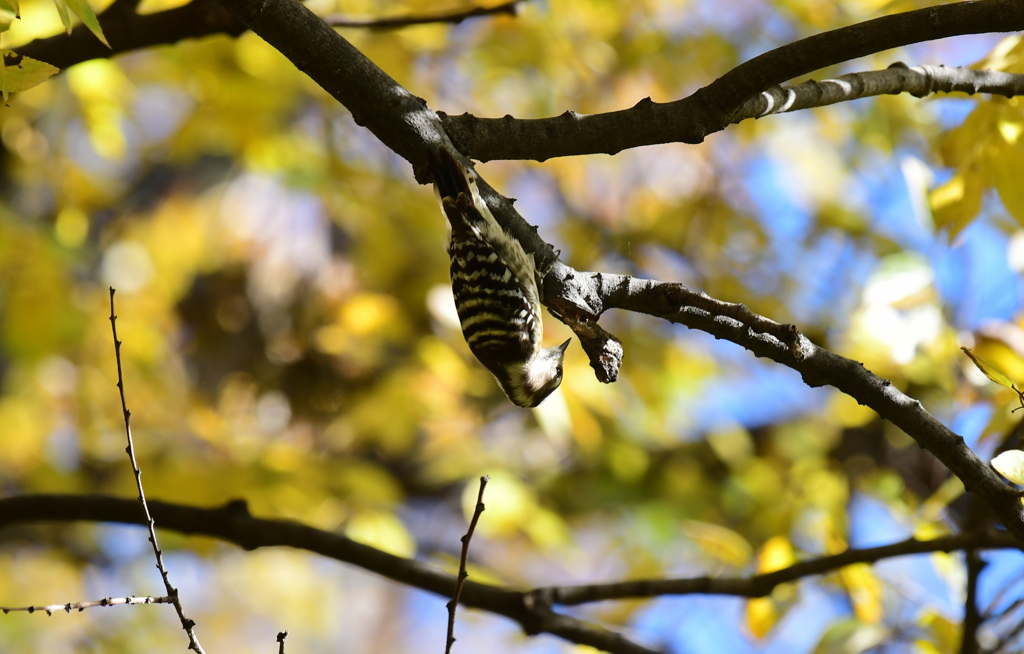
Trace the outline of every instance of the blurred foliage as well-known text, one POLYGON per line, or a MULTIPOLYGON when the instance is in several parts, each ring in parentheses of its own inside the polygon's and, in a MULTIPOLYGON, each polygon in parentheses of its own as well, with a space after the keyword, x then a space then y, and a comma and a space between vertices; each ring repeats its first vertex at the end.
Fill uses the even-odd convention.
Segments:
MULTIPOLYGON (((321 90, 257 36, 204 38, 79 65, 10 99, 0 118, 0 492, 135 493, 125 456, 107 305, 107 286, 116 287, 127 397, 147 496, 207 506, 244 496, 255 515, 286 517, 451 569, 481 473, 491 475, 485 513, 473 544, 474 577, 526 587, 642 577, 766 572, 857 544, 855 507, 872 502, 909 534, 932 537, 957 530, 963 487, 905 435, 850 399, 828 390, 807 391, 798 379, 732 346, 638 315, 608 315, 601 322, 624 342, 626 357, 618 384, 601 386, 575 343, 568 352, 562 390, 533 412, 512 407, 466 347, 453 312, 442 218, 429 189, 321 90)), ((962 344, 1024 381, 1024 335, 1020 301, 982 326, 940 282, 935 256, 984 220, 1014 275, 1024 268, 1024 126, 1019 99, 921 100, 900 96, 745 122, 697 147, 676 145, 543 163, 494 162, 478 167, 575 266, 679 281, 801 329, 919 398, 947 424, 970 406, 988 409, 983 441, 994 447, 1014 427, 1012 392, 989 383, 958 350, 962 344), (947 121, 942 102, 971 103, 965 119, 947 121)), ((621 109, 648 95, 658 101, 680 98, 754 55, 805 35, 929 3, 902 1, 553 0, 523 3, 517 15, 383 32, 349 29, 342 34, 437 111, 527 117, 621 109)), ((284 627, 294 651, 412 651, 443 640, 443 599, 423 609, 416 595, 296 552, 241 553, 208 541, 167 535, 171 572, 208 651, 266 650, 284 627), (398 621, 406 640, 385 636, 398 621)), ((940 602, 865 564, 777 590, 718 618, 755 648, 823 593, 843 605, 806 651, 854 652, 899 638, 923 651, 951 651, 960 627, 940 602)), ((141 531, 82 526, 12 528, 0 533, 0 605, 46 603, 159 592, 141 531)), ((0 651, 171 651, 184 646, 170 613, 146 606, 65 616, 6 616, 0 631, 0 651)), ((10 48, 63 28, 50 0, 25 0, 4 44, 10 48)), ((384 16, 438 9, 428 0, 316 1, 308 5, 319 13, 384 16)), ((471 613, 459 621, 460 646, 485 631, 487 651, 521 651, 535 645, 471 613)), ((662 601, 603 603, 586 615, 617 625, 682 605, 662 601)), ((1021 38, 1000 41, 980 66, 1021 73, 1021 38)), ((934 555, 926 563, 954 596, 962 591, 963 565, 956 556, 934 555)), ((855 69, 881 68, 907 54, 898 50, 862 60, 855 69)), ((561 343, 571 331, 548 316, 544 340, 561 343)))

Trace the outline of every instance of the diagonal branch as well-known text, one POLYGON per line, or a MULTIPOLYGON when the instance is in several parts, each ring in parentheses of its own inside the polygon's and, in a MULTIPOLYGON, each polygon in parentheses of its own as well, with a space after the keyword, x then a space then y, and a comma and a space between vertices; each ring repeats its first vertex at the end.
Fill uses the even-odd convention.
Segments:
MULTIPOLYGON (((392 555, 334 533, 323 531, 291 521, 253 518, 249 513, 245 501, 237 500, 218 508, 200 508, 156 501, 148 502, 152 516, 160 527, 185 534, 215 537, 250 551, 261 547, 287 546, 305 550, 357 566, 403 584, 428 591, 446 598, 452 597, 457 581, 455 576, 440 571, 424 563, 392 555)), ((460 602, 463 606, 485 610, 515 620, 528 635, 548 633, 578 644, 586 645, 617 654, 656 654, 652 650, 609 630, 545 608, 528 605, 525 593, 467 580, 464 584, 460 602)), ((134 500, 94 495, 32 495, 0 499, 0 529, 10 524, 49 521, 91 521, 145 525, 146 521, 134 500)))
MULTIPOLYGON (((659 104, 646 97, 630 109, 586 116, 569 110, 560 116, 540 119, 480 118, 467 114, 441 117, 450 138, 460 151, 475 160, 514 159, 546 160, 553 157, 600 153, 614 154, 625 149, 647 145, 676 142, 696 144, 735 121, 734 112, 747 100, 784 82, 822 68, 908 44, 967 34, 1007 32, 1024 29, 1024 4, 1016 0, 979 0, 938 6, 887 16, 805 38, 778 48, 739 65, 709 85, 680 100, 659 104)), ((1005 96, 1005 89, 994 91, 1005 96)))
POLYGON ((717 338, 731 341, 754 353, 796 370, 810 388, 830 385, 852 397, 901 429, 934 455, 964 482, 965 488, 981 497, 994 511, 1002 523, 1020 542, 1024 544, 1024 508, 1017 493, 970 449, 963 440, 924 409, 920 402, 904 394, 889 382, 871 373, 862 364, 816 346, 804 337, 791 325, 781 325, 751 312, 744 305, 726 303, 689 290, 680 284, 638 279, 629 276, 578 272, 558 262, 545 277, 545 302, 555 315, 572 317, 566 323, 595 323, 606 310, 616 308, 651 315, 709 333, 717 338))

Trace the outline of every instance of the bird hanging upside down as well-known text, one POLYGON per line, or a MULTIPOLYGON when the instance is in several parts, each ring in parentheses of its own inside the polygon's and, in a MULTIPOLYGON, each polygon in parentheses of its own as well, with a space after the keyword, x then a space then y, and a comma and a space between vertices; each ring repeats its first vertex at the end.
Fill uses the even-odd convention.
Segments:
POLYGON ((533 254, 527 255, 519 241, 500 226, 479 194, 475 174, 461 165, 448 150, 441 149, 438 154, 429 153, 429 163, 435 186, 435 191, 448 222, 452 288, 463 333, 471 351, 494 376, 509 399, 519 407, 535 407, 561 384, 564 353, 571 339, 547 350, 541 347, 543 331, 540 303, 539 279, 533 254))

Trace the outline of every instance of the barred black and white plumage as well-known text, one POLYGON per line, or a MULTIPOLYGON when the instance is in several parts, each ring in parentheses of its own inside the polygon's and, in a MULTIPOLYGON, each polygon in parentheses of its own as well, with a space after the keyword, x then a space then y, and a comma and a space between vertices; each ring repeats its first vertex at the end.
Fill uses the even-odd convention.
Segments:
POLYGON ((569 341, 547 350, 541 347, 543 332, 540 304, 539 280, 532 254, 527 255, 519 242, 501 228, 480 196, 474 174, 463 167, 449 151, 441 149, 439 156, 430 155, 430 164, 437 196, 448 221, 452 288, 464 336, 472 352, 494 376, 509 399, 519 407, 535 407, 560 385, 562 374, 562 359, 569 341))

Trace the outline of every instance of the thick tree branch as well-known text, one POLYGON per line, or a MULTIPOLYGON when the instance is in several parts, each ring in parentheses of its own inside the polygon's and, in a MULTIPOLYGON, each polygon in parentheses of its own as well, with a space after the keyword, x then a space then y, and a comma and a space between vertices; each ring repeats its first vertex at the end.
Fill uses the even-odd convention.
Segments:
POLYGON ((70 35, 62 33, 48 38, 35 40, 15 49, 19 54, 43 61, 62 69, 94 58, 105 58, 129 51, 177 42, 187 39, 221 33, 236 36, 245 31, 245 27, 216 0, 194 0, 182 7, 147 15, 136 14, 134 3, 115 2, 97 18, 111 46, 107 48, 83 25, 76 26, 70 35))
POLYGON ((545 303, 557 316, 568 317, 567 324, 594 324, 605 310, 616 308, 651 315, 709 333, 717 338, 732 341, 756 354, 796 370, 810 387, 830 385, 852 397, 901 429, 936 457, 963 481, 965 488, 975 493, 991 507, 1002 523, 1020 542, 1024 544, 1024 511, 1018 494, 965 444, 962 437, 954 433, 925 410, 921 403, 898 390, 888 381, 875 376, 861 364, 814 345, 790 325, 781 325, 751 312, 744 306, 719 301, 676 284, 601 273, 582 273, 558 262, 545 278, 545 303))
POLYGON ((825 574, 855 563, 871 563, 900 556, 936 552, 949 552, 969 548, 1013 548, 1017 546, 1014 538, 1005 532, 986 531, 954 535, 930 540, 912 539, 884 546, 862 549, 851 549, 839 554, 803 561, 777 571, 747 578, 703 577, 671 579, 652 579, 603 584, 538 588, 531 592, 536 604, 541 606, 572 605, 618 599, 647 598, 665 595, 704 594, 729 595, 752 598, 768 596, 780 584, 794 582, 810 576, 825 574))
MULTIPOLYGON (((420 562, 395 556, 356 542, 342 536, 285 520, 258 519, 251 516, 244 501, 233 501, 220 508, 206 509, 150 500, 149 508, 160 529, 167 529, 186 534, 209 536, 236 544, 249 551, 262 547, 287 546, 305 550, 354 565, 409 586, 429 591, 446 598, 453 597, 457 578, 420 562)), ((480 609, 510 618, 520 624, 527 634, 549 633, 575 643, 591 646, 609 652, 625 654, 655 654, 652 650, 611 631, 541 607, 529 606, 524 593, 466 580, 459 600, 463 606, 480 609)), ((145 525, 146 521, 136 501, 102 496, 36 495, 0 499, 0 529, 11 524, 50 521, 79 521, 110 522, 145 525)))
POLYGON ((681 100, 657 104, 647 97, 630 109, 588 116, 569 111, 557 117, 538 119, 518 119, 508 116, 492 120, 468 115, 441 117, 452 142, 468 157, 481 161, 500 159, 529 159, 542 161, 553 157, 599 153, 614 154, 625 149, 654 144, 677 142, 695 144, 733 122, 737 108, 767 89, 822 68, 908 44, 967 34, 1024 30, 1024 4, 1016 0, 980 0, 939 6, 887 16, 805 38, 761 55, 734 68, 708 86, 681 100))
MULTIPOLYGON (((217 34, 237 36, 246 31, 246 27, 217 0, 194 0, 181 7, 151 14, 141 15, 135 12, 139 0, 116 0, 97 18, 112 48, 107 48, 83 25, 78 25, 70 35, 62 33, 51 37, 35 40, 16 49, 18 53, 43 61, 62 69, 92 59, 109 57, 126 52, 217 34)), ((324 19, 330 26, 387 30, 432 23, 457 24, 472 18, 500 15, 516 15, 518 5, 527 0, 511 0, 492 7, 473 6, 464 10, 374 19, 356 19, 343 16, 329 16, 324 19)))

